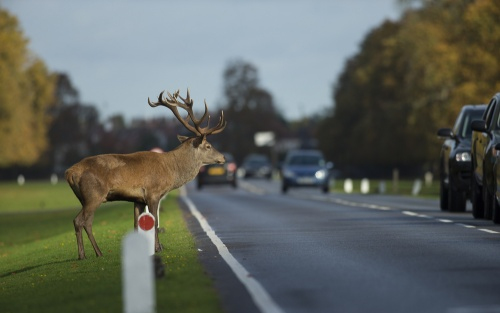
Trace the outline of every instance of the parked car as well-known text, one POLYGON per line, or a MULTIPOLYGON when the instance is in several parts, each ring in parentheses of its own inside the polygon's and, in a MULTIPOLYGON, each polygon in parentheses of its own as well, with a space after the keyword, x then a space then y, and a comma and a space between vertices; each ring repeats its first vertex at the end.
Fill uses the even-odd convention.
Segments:
POLYGON ((500 143, 495 144, 495 162, 493 168, 493 173, 494 177, 493 182, 493 187, 492 214, 492 219, 495 224, 500 224, 500 189, 499 191, 500 183, 500 143))
POLYGON ((331 167, 330 163, 326 163, 322 153, 317 150, 295 150, 287 153, 284 161, 281 167, 282 185, 282 192, 286 193, 290 187, 320 187, 323 192, 325 193, 329 192, 330 186, 330 176, 329 171, 331 167))
POLYGON ((243 162, 239 168, 239 173, 240 171, 242 177, 246 178, 250 177, 271 178, 272 174, 272 165, 268 157, 264 155, 260 154, 250 154, 245 158, 243 162))
POLYGON ((453 128, 442 128, 438 130, 437 135, 445 140, 441 148, 439 166, 440 164, 440 207, 442 211, 459 212, 464 212, 466 209, 466 203, 471 194, 471 145, 472 131, 471 124, 473 120, 481 119, 486 109, 486 105, 464 105, 456 120, 453 128))
POLYGON ((232 155, 229 153, 223 153, 226 161, 224 164, 214 164, 208 165, 201 167, 197 177, 197 186, 200 190, 204 185, 215 184, 229 184, 235 188, 237 187, 237 179, 236 174, 237 170, 237 166, 232 155))
POLYGON ((481 158, 483 164, 477 164, 475 168, 475 175, 476 179, 472 181, 476 184, 477 198, 481 197, 480 201, 476 201, 476 209, 473 202, 473 209, 474 217, 479 218, 483 217, 487 219, 492 219, 495 224, 500 224, 500 192, 498 189, 500 185, 500 93, 496 93, 491 100, 483 120, 473 122, 474 133, 476 133, 474 138, 478 143, 475 148, 475 154, 478 163, 481 158), (482 174, 481 184, 480 186, 478 176, 482 174))
POLYGON ((496 93, 491 100, 488 105, 482 119, 473 121, 471 125, 473 130, 471 152, 472 166, 471 199, 474 218, 482 218, 491 219, 493 211, 493 200, 496 193, 495 186, 494 166, 496 159, 497 150, 495 148, 500 141, 500 93, 496 93))

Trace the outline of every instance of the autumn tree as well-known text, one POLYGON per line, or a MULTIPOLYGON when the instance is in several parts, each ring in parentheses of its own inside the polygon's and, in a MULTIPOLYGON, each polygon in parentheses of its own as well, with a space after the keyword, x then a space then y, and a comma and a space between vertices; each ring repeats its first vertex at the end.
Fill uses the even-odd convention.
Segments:
POLYGON ((220 150, 232 153, 239 162, 247 155, 255 152, 259 152, 259 148, 254 145, 254 136, 256 132, 271 131, 278 137, 282 136, 287 133, 287 127, 285 119, 276 111, 272 95, 266 90, 259 85, 258 71, 255 66, 247 62, 237 60, 229 63, 224 72, 224 102, 222 106, 228 124, 225 130, 212 140, 219 145, 220 150))
POLYGON ((24 37, 16 18, 12 16, 5 10, 0 7, 0 139, 0 167, 6 167, 14 165, 27 166, 36 162, 48 146, 47 133, 47 128, 50 121, 47 111, 53 102, 54 90, 54 78, 42 61, 34 56, 27 48, 28 40, 24 37))
POLYGON ((321 147, 339 164, 349 167, 402 167, 418 169, 431 169, 436 161, 440 143, 436 138, 435 132, 440 127, 451 126, 462 106, 466 104, 485 103, 500 87, 499 63, 500 59, 494 48, 500 44, 500 25, 498 21, 500 2, 491 0, 439 0, 435 1, 421 1, 420 6, 405 13, 399 22, 386 21, 366 36, 358 53, 350 58, 334 87, 333 98, 334 106, 330 111, 330 115, 322 121, 318 135, 321 147))

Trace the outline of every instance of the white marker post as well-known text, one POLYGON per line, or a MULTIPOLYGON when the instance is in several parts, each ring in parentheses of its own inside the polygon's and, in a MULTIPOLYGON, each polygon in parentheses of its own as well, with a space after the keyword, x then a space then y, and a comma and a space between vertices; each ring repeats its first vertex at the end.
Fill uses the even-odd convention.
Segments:
POLYGON ((126 313, 154 313, 156 309, 155 300, 154 274, 153 269, 153 263, 149 254, 148 243, 148 239, 143 235, 136 232, 131 232, 123 239, 122 254, 122 292, 124 311, 126 313))
POLYGON ((344 181, 344 192, 349 194, 352 193, 353 189, 353 183, 352 179, 349 178, 344 181))
POLYGON ((143 236, 147 239, 147 252, 149 256, 155 255, 155 220, 153 215, 146 209, 146 212, 142 213, 138 218, 138 233, 143 236))
POLYGON ((363 194, 368 194, 370 190, 370 186, 369 181, 367 178, 365 178, 361 180, 361 187, 360 187, 362 195, 363 194))

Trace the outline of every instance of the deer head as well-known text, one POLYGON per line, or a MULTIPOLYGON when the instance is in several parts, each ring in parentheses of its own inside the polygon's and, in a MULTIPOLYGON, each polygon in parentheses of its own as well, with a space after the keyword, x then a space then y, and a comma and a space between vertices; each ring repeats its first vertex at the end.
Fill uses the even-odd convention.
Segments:
POLYGON ((151 107, 164 106, 171 110, 177 119, 181 122, 184 127, 195 135, 191 137, 179 136, 178 137, 182 144, 187 143, 197 151, 193 152, 199 157, 203 165, 225 162, 223 155, 215 149, 212 146, 206 139, 207 136, 219 133, 226 127, 223 111, 221 111, 221 115, 216 126, 210 128, 210 118, 206 101, 204 101, 205 109, 203 116, 199 119, 196 118, 193 111, 193 99, 191 99, 188 88, 186 98, 183 98, 178 90, 172 94, 167 91, 167 97, 163 97, 164 91, 159 94, 157 102, 151 102, 148 97, 148 102, 151 107), (186 118, 183 118, 178 111, 179 106, 187 112, 186 118), (204 127, 200 126, 206 121, 206 126, 204 127), (193 125, 190 124, 191 121, 193 125))

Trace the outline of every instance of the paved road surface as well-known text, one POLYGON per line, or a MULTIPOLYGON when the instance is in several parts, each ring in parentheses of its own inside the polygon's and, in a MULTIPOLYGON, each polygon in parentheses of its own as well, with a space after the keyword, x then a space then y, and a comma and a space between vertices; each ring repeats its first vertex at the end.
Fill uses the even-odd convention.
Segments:
POLYGON ((256 305, 255 297, 235 276, 196 219, 188 214, 188 222, 196 238, 201 258, 217 287, 228 312, 257 312, 275 309, 285 312, 410 312, 483 313, 500 312, 500 227, 489 221, 474 220, 470 212, 455 214, 439 211, 437 201, 406 197, 371 195, 322 194, 319 190, 297 189, 286 195, 280 194, 278 183, 256 180, 242 181, 239 189, 223 186, 209 186, 199 191, 191 184, 187 186, 187 198, 196 208, 237 261, 262 288, 276 307, 263 308, 256 305))

